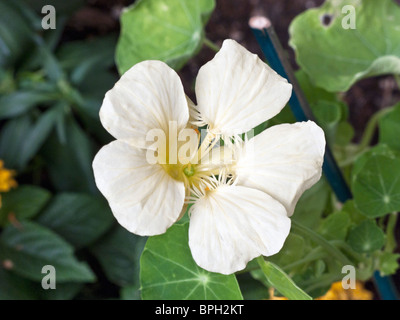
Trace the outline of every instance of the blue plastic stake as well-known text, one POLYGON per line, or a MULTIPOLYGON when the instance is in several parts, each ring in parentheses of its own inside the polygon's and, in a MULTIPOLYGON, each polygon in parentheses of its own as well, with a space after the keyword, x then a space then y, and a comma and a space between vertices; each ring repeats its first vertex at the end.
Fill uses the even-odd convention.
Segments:
MULTIPOLYGON (((269 19, 262 17, 255 17, 250 19, 249 25, 266 59, 271 67, 280 75, 288 80, 293 86, 293 93, 289 101, 291 109, 297 121, 305 121, 310 120, 317 122, 302 91, 293 71, 285 55, 284 51, 272 25, 269 19)), ((328 145, 327 144, 324 158, 323 171, 326 178, 339 201, 343 203, 352 198, 351 192, 346 182, 328 145)), ((396 300, 397 295, 392 282, 390 278, 386 277, 381 277, 375 273, 374 280, 380 295, 383 300, 396 300)))
MULTIPOLYGON (((285 53, 282 48, 275 32, 269 20, 264 20, 266 27, 261 29, 255 28, 250 25, 255 36, 269 64, 278 74, 287 79, 293 86, 293 93, 289 101, 289 104, 294 115, 297 121, 305 121, 310 120, 317 122, 300 87, 292 69, 284 55, 285 53)), ((338 166, 328 145, 326 147, 323 168, 325 176, 336 195, 339 201, 343 203, 352 198, 351 192, 338 166)), ((262 20, 267 18, 258 18, 262 20)))

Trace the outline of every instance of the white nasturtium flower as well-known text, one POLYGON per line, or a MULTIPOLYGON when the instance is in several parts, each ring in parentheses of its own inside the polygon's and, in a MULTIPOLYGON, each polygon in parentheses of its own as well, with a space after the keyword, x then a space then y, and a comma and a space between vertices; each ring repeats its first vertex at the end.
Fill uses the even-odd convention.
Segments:
POLYGON ((103 125, 116 140, 103 147, 96 156, 93 163, 96 184, 108 201, 114 215, 120 224, 132 233, 149 236, 163 233, 180 218, 190 203, 189 245, 194 259, 198 265, 209 271, 230 274, 244 268, 249 260, 261 255, 270 256, 280 251, 290 230, 290 217, 301 194, 320 179, 325 145, 324 131, 311 121, 273 126, 253 138, 240 140, 237 135, 245 133, 279 113, 290 97, 292 86, 256 56, 232 40, 226 40, 217 55, 199 70, 195 88, 197 106, 186 97, 181 81, 176 73, 161 61, 145 61, 137 64, 127 71, 106 95, 100 111, 100 118, 103 125), (186 137, 195 136, 196 150, 182 155, 179 150, 186 140, 180 136, 185 132, 186 137), (200 136, 196 127, 207 125, 207 133, 197 151, 200 136), (164 133, 164 139, 149 138, 149 132, 164 133), (218 148, 213 146, 222 138, 226 146, 218 148), (163 161, 149 161, 149 153, 154 155, 163 161))

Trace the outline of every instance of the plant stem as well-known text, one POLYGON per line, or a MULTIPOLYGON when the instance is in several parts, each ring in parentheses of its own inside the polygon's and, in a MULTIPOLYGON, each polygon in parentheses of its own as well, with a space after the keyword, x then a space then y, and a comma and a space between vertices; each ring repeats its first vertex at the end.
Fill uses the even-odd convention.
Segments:
POLYGON ((367 125, 360 143, 359 146, 359 151, 362 151, 361 152, 370 145, 374 133, 379 121, 382 117, 388 113, 393 110, 393 107, 388 107, 390 108, 385 108, 377 112, 372 116, 367 125))
POLYGON ((205 45, 211 49, 216 52, 218 52, 220 49, 217 45, 207 38, 205 37, 203 41, 204 45, 205 45))
POLYGON ((386 252, 393 252, 397 246, 396 242, 395 233, 395 229, 397 222, 398 215, 397 212, 394 212, 389 215, 388 222, 386 227, 386 231, 387 241, 384 250, 386 252))
POLYGON ((350 247, 345 241, 341 240, 335 240, 331 242, 333 243, 332 244, 346 252, 349 256, 351 256, 359 262, 365 262, 366 258, 361 254, 357 253, 350 248, 350 247))
POLYGON ((283 267, 284 272, 288 272, 292 269, 298 266, 326 257, 326 253, 322 252, 321 247, 316 247, 318 248, 315 248, 307 255, 303 258, 296 261, 283 267))
POLYGON ((264 260, 264 256, 260 256, 256 259, 269 284, 290 300, 313 300, 309 295, 296 285, 296 283, 281 269, 277 266, 270 262, 264 260))
POLYGON ((297 233, 309 238, 310 239, 325 249, 331 256, 336 258, 338 260, 345 265, 352 265, 352 262, 339 250, 324 238, 320 235, 308 228, 304 226, 293 220, 292 219, 292 224, 293 230, 297 233))
POLYGON ((343 275, 334 273, 336 274, 327 274, 322 276, 317 279, 312 279, 311 281, 305 282, 304 281, 303 286, 307 292, 309 292, 318 288, 319 288, 331 285, 333 283, 342 279, 343 275))

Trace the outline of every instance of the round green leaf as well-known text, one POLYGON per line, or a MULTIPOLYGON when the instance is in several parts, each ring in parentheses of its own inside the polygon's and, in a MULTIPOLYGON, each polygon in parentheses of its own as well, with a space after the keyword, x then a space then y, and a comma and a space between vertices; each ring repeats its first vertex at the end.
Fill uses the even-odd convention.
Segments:
POLYGON ((120 74, 122 74, 135 64, 145 60, 160 60, 165 62, 171 67, 175 69, 179 69, 200 49, 204 36, 204 25, 208 17, 214 8, 215 4, 215 0, 142 0, 136 2, 134 5, 124 10, 121 16, 121 32, 116 51, 116 61, 120 74))
POLYGON ((319 227, 319 233, 323 235, 327 240, 344 240, 346 237, 348 229, 350 226, 351 220, 347 212, 337 212, 330 215, 324 219, 319 227))
POLYGON ((373 156, 381 155, 386 157, 392 159, 400 158, 400 153, 399 153, 385 144, 378 144, 367 151, 357 158, 354 164, 352 171, 352 175, 353 177, 359 173, 363 168, 363 167, 368 160, 369 159, 373 156))
POLYGON ((149 238, 141 257, 140 266, 140 277, 143 299, 202 300, 210 299, 221 300, 235 300, 242 299, 242 295, 239 288, 235 275, 225 275, 209 272, 200 268, 193 259, 188 244, 188 223, 172 226, 165 234, 149 238))
POLYGON ((398 104, 387 114, 382 117, 379 122, 379 142, 384 143, 393 148, 400 151, 400 138, 399 140, 400 134, 400 104, 398 104))
POLYGON ((399 264, 400 254, 396 253, 385 252, 381 252, 378 258, 378 269, 380 270, 381 276, 385 276, 395 274, 399 268, 399 264))
POLYGON ((377 155, 371 154, 365 161, 364 165, 356 168, 357 170, 352 179, 352 189, 356 207, 365 215, 372 218, 383 216, 388 213, 394 212, 400 210, 400 176, 396 173, 400 172, 400 159, 396 158, 391 158, 381 155, 377 155))
POLYGON ((400 74, 400 46, 398 41, 400 29, 398 21, 400 21, 400 8, 393 0, 365 0, 361 1, 355 0, 328 0, 321 7, 310 9, 300 15, 291 23, 290 30, 291 37, 290 43, 296 52, 297 61, 316 85, 332 92, 346 91, 357 81, 364 78, 384 74, 400 74), (349 9, 354 8, 355 29, 347 28, 352 13, 349 9), (353 7, 344 7, 349 5, 353 7))
POLYGON ((380 249, 384 245, 385 241, 385 236, 383 231, 378 227, 374 221, 370 220, 364 220, 358 225, 350 231, 347 241, 354 251, 362 253, 367 253, 372 252, 380 249))
POLYGON ((281 266, 285 266, 297 261, 303 257, 305 253, 306 249, 306 242, 303 237, 299 236, 294 233, 290 233, 285 242, 283 247, 280 252, 268 258, 269 261, 281 266))

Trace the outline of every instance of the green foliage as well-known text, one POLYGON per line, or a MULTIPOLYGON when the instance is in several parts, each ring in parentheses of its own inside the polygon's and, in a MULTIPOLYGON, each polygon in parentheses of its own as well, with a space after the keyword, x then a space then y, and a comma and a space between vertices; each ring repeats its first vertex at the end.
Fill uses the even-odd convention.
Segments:
POLYGON ((357 252, 364 253, 372 252, 379 249, 383 246, 385 242, 384 233, 373 221, 369 220, 365 220, 351 230, 348 236, 347 240, 352 249, 357 252))
POLYGON ((34 281, 41 281, 43 277, 42 270, 43 266, 50 265, 54 266, 57 271, 57 282, 61 283, 68 282, 91 282, 95 281, 95 276, 87 264, 83 262, 78 261, 73 252, 73 248, 58 235, 46 228, 35 223, 26 221, 21 223, 16 226, 12 225, 8 226, 2 233, 0 237, 0 261, 10 261, 10 269, 17 274, 34 281))
POLYGON ((400 172, 400 159, 394 159, 381 155, 371 155, 365 163, 359 170, 357 174, 353 175, 352 184, 352 191, 353 189, 355 203, 358 209, 364 214, 369 217, 380 217, 392 212, 400 210, 400 176, 393 176, 393 172, 400 172))
POLYGON ((347 212, 341 211, 342 212, 337 212, 330 215, 323 220, 319 227, 319 233, 324 236, 328 240, 345 240, 349 228, 351 223, 351 219, 347 212))
MULTIPOLYGON (((122 12, 121 33, 76 41, 63 41, 64 27, 69 15, 83 4, 82 0, 53 1, 57 9, 57 30, 41 30, 40 8, 48 2, 41 0, 0 1, 0 158, 7 168, 16 170, 18 187, 0 195, 0 299, 53 299, 118 298, 126 300, 151 299, 267 299, 271 288, 290 299, 308 299, 322 296, 333 282, 342 279, 341 267, 347 263, 356 266, 358 279, 369 280, 376 269, 383 275, 395 274, 399 268, 395 228, 400 204, 400 143, 400 104, 381 110, 371 117, 360 143, 353 142, 354 130, 348 119, 351 106, 346 104, 340 91, 347 91, 357 80, 386 73, 400 74, 400 47, 398 43, 398 25, 400 9, 392 0, 328 0, 319 8, 308 10, 296 17, 290 28, 291 40, 300 69, 296 76, 318 123, 325 130, 326 138, 351 188, 354 198, 340 205, 324 177, 301 196, 292 217, 292 229, 281 251, 272 257, 255 259, 241 272, 227 276, 202 270, 193 260, 188 244, 188 214, 164 234, 148 238, 134 235, 117 224, 108 205, 95 186, 92 163, 96 151, 112 139, 100 124, 98 113, 104 95, 118 80, 116 66, 121 74, 140 61, 151 59, 162 60, 177 70, 183 67, 206 43, 205 26, 215 6, 215 0, 140 0, 122 12), (53 265, 57 272, 57 290, 42 290, 43 265, 53 265), (341 23, 345 15, 340 9, 347 4, 354 5, 356 12, 356 29, 343 29, 341 23), (377 146, 370 147, 377 125, 380 129, 377 146), (329 26, 320 21, 324 16, 332 19, 329 26)), ((272 125, 296 121, 289 108, 284 108, 280 114, 257 127, 257 134, 272 125)))
POLYGON ((1 45, 0 56, 0 67, 3 68, 18 61, 32 44, 32 32, 31 27, 24 17, 21 13, 21 7, 18 5, 19 1, 2 1, 0 4, 0 41, 1 45), (9 34, 8 30, 12 30, 13 32, 9 34))
POLYGON ((103 238, 93 246, 90 249, 97 258, 106 274, 109 280, 118 285, 124 287, 135 288, 136 295, 137 293, 139 285, 139 260, 147 238, 137 236, 118 226, 112 230, 103 238))
POLYGON ((312 300, 312 298, 297 286, 289 276, 286 273, 273 263, 265 261, 261 256, 258 260, 260 261, 260 265, 261 269, 267 278, 267 281, 274 287, 282 294, 289 299, 294 300, 312 300))
POLYGON ((361 1, 353 0, 328 0, 321 7, 310 9, 296 17, 290 27, 291 38, 290 43, 296 52, 298 63, 316 85, 332 92, 346 91, 357 81, 364 78, 388 73, 400 74, 400 47, 398 43, 398 22, 400 18, 400 7, 392 0, 365 0, 361 1), (347 5, 354 6, 356 23, 355 29, 343 29, 342 22, 346 24, 349 12, 342 13, 342 8, 347 5), (324 23, 325 18, 330 19, 329 23, 324 23))
POLYGON ((385 144, 390 147, 400 152, 400 128, 399 124, 400 122, 400 103, 399 103, 380 119, 379 124, 379 141, 381 144, 385 144))
POLYGON ((122 74, 135 64, 144 60, 160 60, 165 62, 175 69, 179 69, 193 56, 198 52, 203 42, 204 36, 204 27, 215 5, 215 0, 194 0, 190 1, 174 0, 165 1, 163 0, 140 0, 122 13, 121 20, 121 33, 116 52, 116 61, 120 74, 122 74))
POLYGON ((92 243, 107 231, 113 222, 113 215, 103 199, 83 194, 75 193, 58 193, 51 201, 36 220, 41 224, 51 229, 61 236, 77 248, 85 247, 92 243))
POLYGON ((19 221, 35 217, 46 204, 49 200, 51 196, 49 191, 39 187, 35 186, 26 185, 22 185, 15 189, 10 191, 2 196, 2 205, 0 208, 0 225, 5 226, 9 221, 10 215, 13 215, 13 218, 19 221))
POLYGON ((200 268, 192 258, 188 244, 188 223, 172 226, 165 234, 149 238, 147 242, 141 258, 140 267, 141 294, 143 299, 164 299, 191 300, 220 299, 224 300, 231 299, 233 300, 242 299, 242 297, 235 275, 225 275, 209 272, 200 268))

